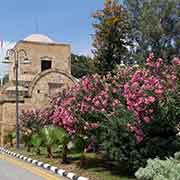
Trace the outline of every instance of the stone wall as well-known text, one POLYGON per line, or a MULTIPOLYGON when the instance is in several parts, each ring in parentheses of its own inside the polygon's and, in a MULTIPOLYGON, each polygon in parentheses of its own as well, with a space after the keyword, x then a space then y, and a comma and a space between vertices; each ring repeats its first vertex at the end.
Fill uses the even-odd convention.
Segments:
POLYGON ((39 78, 35 79, 33 80, 32 85, 30 88, 30 92, 29 93, 31 97, 31 104, 32 104, 36 107, 41 107, 45 106, 49 104, 50 97, 51 97, 56 93, 61 90, 65 89, 69 87, 75 82, 74 78, 73 78, 62 72, 54 70, 50 70, 39 74, 39 78))
MULTIPOLYGON (((0 123, 0 130, 1 136, 0 142, 1 146, 4 145, 5 141, 5 136, 10 132, 14 130, 15 130, 16 124, 16 104, 15 99, 13 100, 4 102, 4 103, 0 105, 0 116, 1 114, 0 123)), ((25 110, 31 109, 34 107, 31 104, 27 103, 25 104, 23 99, 20 98, 19 107, 19 115, 23 108, 25 110)))
MULTIPOLYGON (((19 64, 19 93, 20 97, 19 108, 20 113, 22 109, 26 110, 34 108, 38 108, 46 106, 49 102, 50 97, 58 90, 62 90, 69 87, 74 83, 75 83, 75 79, 71 75, 71 65, 70 58, 71 54, 70 45, 66 44, 54 43, 56 42, 50 43, 27 41, 23 40, 18 42, 13 49, 17 51, 21 49, 25 50, 30 61, 30 64, 19 64), (41 72, 41 60, 51 60, 52 64, 52 68, 41 72)), ((15 97, 16 93, 15 88, 15 74, 14 61, 13 56, 9 58, 12 62, 9 73, 9 83, 0 90, 0 142, 2 146, 4 143, 4 137, 11 131, 15 128, 16 122, 16 104, 15 97)), ((23 53, 18 57, 19 61, 24 60, 23 53)))
MULTIPOLYGON (((65 73, 70 74, 71 70, 70 63, 70 56, 71 52, 70 47, 68 44, 56 44, 54 43, 48 44, 33 42, 23 41, 19 41, 21 42, 17 43, 14 49, 17 51, 18 50, 23 49, 27 52, 27 56, 31 62, 30 64, 19 64, 19 81, 32 81, 35 75, 41 72, 41 60, 46 59, 48 59, 52 61, 52 69, 56 69, 60 71, 64 71, 65 73)), ((14 81, 15 79, 14 59, 11 56, 11 60, 13 63, 11 66, 9 76, 10 74, 10 81, 14 81)), ((24 57, 18 57, 22 62, 23 58, 24 57)), ((20 56, 24 56, 23 52, 20 56)))

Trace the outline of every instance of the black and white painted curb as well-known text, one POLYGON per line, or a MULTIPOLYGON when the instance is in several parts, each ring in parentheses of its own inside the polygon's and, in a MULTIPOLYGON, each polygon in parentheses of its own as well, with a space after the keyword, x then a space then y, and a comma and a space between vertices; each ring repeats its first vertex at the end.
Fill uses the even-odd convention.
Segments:
POLYGON ((58 169, 57 167, 53 166, 52 166, 49 164, 41 162, 37 160, 34 160, 25 156, 21 155, 17 153, 12 152, 4 148, 0 147, 0 152, 5 153, 11 156, 15 157, 24 161, 30 163, 39 167, 41 167, 50 171, 61 176, 63 176, 70 179, 71 180, 89 180, 89 178, 82 177, 70 172, 66 172, 66 171, 62 169, 58 169))

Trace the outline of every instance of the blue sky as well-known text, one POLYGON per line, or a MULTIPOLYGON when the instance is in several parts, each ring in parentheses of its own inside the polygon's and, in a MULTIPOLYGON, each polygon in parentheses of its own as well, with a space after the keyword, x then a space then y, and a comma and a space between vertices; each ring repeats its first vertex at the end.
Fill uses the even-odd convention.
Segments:
MULTIPOLYGON (((38 33, 47 35, 51 38, 56 41, 70 43, 72 47, 72 51, 79 54, 90 54, 92 39, 91 35, 93 34, 92 21, 92 13, 99 9, 103 7, 104 0, 1 0, 0 9, 0 39, 3 39, 5 41, 16 42, 19 40, 24 38, 29 35, 34 33, 38 33)), ((0 77, 3 72, 4 74, 3 67, 0 63, 0 77)))
POLYGON ((89 50, 91 46, 91 35, 93 32, 91 14, 97 9, 102 8, 104 0, 2 0, 0 6, 0 39, 12 41, 16 41, 21 39, 33 33, 37 33, 37 23, 39 28, 38 33, 46 34, 56 41, 68 42, 72 44, 73 51, 79 53, 83 53, 89 50))

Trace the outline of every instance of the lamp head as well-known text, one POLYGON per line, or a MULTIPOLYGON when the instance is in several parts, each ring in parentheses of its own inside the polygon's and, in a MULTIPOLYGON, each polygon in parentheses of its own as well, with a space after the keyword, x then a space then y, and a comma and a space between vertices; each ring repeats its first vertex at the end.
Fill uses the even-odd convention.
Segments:
POLYGON ((27 57, 25 58, 24 59, 23 63, 25 64, 29 64, 30 62, 30 61, 27 57))
POLYGON ((3 61, 3 63, 8 63, 6 64, 11 63, 10 61, 10 57, 8 56, 6 56, 3 61))
POLYGON ((9 60, 10 58, 11 57, 7 56, 6 55, 5 60, 9 60))

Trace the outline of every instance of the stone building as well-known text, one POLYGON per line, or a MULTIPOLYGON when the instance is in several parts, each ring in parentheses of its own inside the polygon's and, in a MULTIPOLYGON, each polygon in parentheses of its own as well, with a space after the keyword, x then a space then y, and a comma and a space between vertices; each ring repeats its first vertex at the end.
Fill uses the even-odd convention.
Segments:
MULTIPOLYGON (((71 75, 71 64, 70 59, 71 55, 70 44, 59 43, 55 42, 46 36, 38 34, 34 34, 29 36, 23 40, 21 40, 15 45, 13 49, 17 51, 22 49, 26 51, 29 63, 22 63, 24 54, 19 54, 19 69, 18 73, 19 77, 19 101, 20 111, 23 109, 28 109, 44 107, 48 104, 50 98, 55 92, 68 87, 75 83, 75 79, 71 75)), ((15 88, 15 61, 12 55, 10 58, 9 82, 0 89, 0 144, 3 145, 4 143, 4 138, 10 130, 11 131, 15 126, 16 121, 15 116, 16 111, 15 104, 15 97, 16 93, 15 88)))

